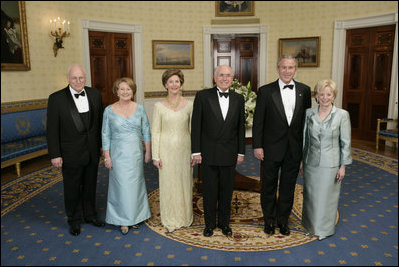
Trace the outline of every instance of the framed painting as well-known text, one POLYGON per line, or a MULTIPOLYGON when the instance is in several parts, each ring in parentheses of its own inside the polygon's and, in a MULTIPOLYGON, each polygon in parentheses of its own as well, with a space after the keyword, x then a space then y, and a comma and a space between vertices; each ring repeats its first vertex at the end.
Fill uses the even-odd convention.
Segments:
POLYGON ((254 1, 215 1, 215 10, 216 10, 215 14, 217 17, 230 16, 254 16, 254 1))
POLYGON ((153 60, 153 69, 170 69, 174 68, 179 69, 194 69, 194 41, 170 41, 152 40, 153 60))
POLYGON ((1 1, 1 71, 23 71, 30 70, 30 61, 28 40, 26 20, 25 1, 1 1))
POLYGON ((279 39, 279 57, 284 54, 291 54, 297 59, 298 63, 298 67, 318 67, 320 58, 320 37, 307 37, 303 38, 287 38, 279 39))

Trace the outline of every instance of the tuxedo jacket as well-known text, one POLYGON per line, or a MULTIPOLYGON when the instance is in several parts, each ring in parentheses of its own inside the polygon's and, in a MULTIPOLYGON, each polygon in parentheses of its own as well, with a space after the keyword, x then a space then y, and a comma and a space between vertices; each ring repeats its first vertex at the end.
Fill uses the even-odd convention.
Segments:
POLYGON ((253 144, 253 148, 264 148, 264 159, 267 160, 281 161, 288 149, 294 159, 298 161, 302 158, 302 139, 305 113, 306 109, 311 107, 311 98, 310 87, 304 84, 295 81, 296 99, 294 111, 290 126, 288 124, 280 91, 278 80, 270 83, 259 88, 257 98, 252 131, 253 144))
POLYGON ((244 96, 235 92, 229 91, 229 106, 225 121, 223 118, 216 87, 209 89, 198 91, 194 100, 191 128, 191 137, 192 153, 201 153, 202 161, 208 165, 221 166, 231 166, 236 164, 238 154, 245 154, 245 115, 244 96))
POLYGON ((63 165, 68 166, 84 166, 89 162, 90 156, 94 160, 98 161, 100 156, 102 119, 103 113, 102 101, 100 92, 94 88, 86 87, 85 88, 89 104, 89 125, 86 126, 79 113, 69 89, 69 86, 51 94, 48 99, 47 118, 47 139, 50 158, 63 157, 63 165))

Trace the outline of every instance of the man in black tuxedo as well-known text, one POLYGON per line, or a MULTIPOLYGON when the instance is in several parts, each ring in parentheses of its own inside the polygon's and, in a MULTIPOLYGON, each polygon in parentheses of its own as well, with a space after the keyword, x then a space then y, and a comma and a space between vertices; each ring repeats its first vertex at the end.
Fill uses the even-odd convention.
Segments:
POLYGON ((227 236, 232 236, 232 231, 229 226, 232 195, 233 191, 235 171, 236 164, 240 164, 244 161, 245 145, 245 109, 243 96, 235 92, 229 91, 234 76, 232 70, 229 66, 223 65, 217 67, 214 77, 217 86, 213 88, 199 91, 196 95, 193 106, 191 137, 191 141, 193 157, 193 165, 198 164, 202 164, 203 182, 203 200, 205 223, 204 236, 209 237, 213 235, 213 230, 217 227, 221 229, 223 234, 227 236), (216 225, 216 212, 218 218, 218 222, 216 225))
POLYGON ((64 189, 64 200, 66 212, 68 218, 69 230, 72 235, 80 235, 80 224, 84 221, 100 227, 106 224, 98 219, 95 206, 96 194, 97 175, 99 160, 101 152, 101 133, 103 109, 101 95, 96 89, 85 86, 86 80, 86 75, 84 70, 80 65, 74 64, 69 67, 67 77, 69 84, 66 88, 60 90, 50 95, 48 100, 47 119, 47 135, 48 149, 52 165, 62 169, 64 189))
POLYGON ((259 88, 258 92, 253 125, 253 145, 255 157, 261 160, 263 165, 263 171, 261 195, 261 204, 265 221, 264 229, 265 233, 272 235, 275 230, 275 219, 282 235, 289 235, 288 220, 293 205, 295 185, 302 156, 302 141, 305 110, 311 107, 311 98, 310 87, 304 84, 293 80, 295 74, 297 69, 297 61, 292 55, 284 55, 278 60, 277 69, 280 78, 277 81, 270 83, 259 88), (278 186, 278 199, 276 195, 278 186))

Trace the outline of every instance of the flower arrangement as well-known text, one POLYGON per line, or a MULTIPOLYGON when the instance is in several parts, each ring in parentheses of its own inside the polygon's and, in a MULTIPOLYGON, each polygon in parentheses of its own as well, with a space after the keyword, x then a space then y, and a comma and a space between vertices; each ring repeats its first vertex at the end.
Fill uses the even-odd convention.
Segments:
POLYGON ((231 90, 243 95, 244 96, 245 104, 245 124, 246 128, 251 128, 253 124, 253 119, 255 110, 256 102, 257 95, 256 94, 251 88, 250 82, 245 86, 240 83, 237 79, 234 79, 232 84, 229 90, 231 90))

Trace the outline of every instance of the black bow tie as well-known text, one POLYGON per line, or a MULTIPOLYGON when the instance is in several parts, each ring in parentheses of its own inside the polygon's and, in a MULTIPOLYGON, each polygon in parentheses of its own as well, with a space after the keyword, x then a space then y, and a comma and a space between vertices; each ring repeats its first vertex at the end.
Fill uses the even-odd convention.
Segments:
POLYGON ((286 85, 282 88, 284 89, 289 88, 289 89, 293 89, 294 85, 292 84, 288 85, 286 85))
POLYGON ((79 93, 73 95, 77 98, 79 98, 79 96, 85 96, 85 92, 83 91, 80 93, 79 93))
POLYGON ((229 94, 228 92, 223 93, 223 92, 218 91, 220 97, 224 97, 228 98, 229 94))

